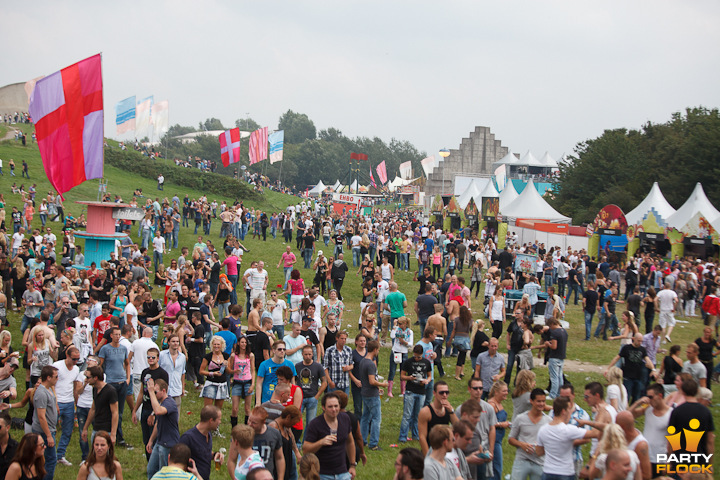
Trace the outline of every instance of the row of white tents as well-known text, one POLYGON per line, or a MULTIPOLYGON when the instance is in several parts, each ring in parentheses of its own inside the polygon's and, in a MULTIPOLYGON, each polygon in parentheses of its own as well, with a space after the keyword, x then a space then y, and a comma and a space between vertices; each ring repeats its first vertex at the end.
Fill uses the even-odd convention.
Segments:
POLYGON ((555 168, 559 167, 558 162, 546 151, 544 155, 538 160, 529 149, 524 155, 519 158, 514 154, 510 152, 499 161, 493 164, 494 168, 502 165, 516 167, 524 167, 555 168))
MULTIPOLYGON (((344 192, 348 191, 348 186, 344 185, 338 180, 330 188, 321 181, 311 189, 308 191, 308 195, 312 197, 320 197, 325 191, 334 192, 344 192)), ((399 188, 411 184, 417 180, 417 178, 413 179, 403 179, 400 177, 396 177, 393 181, 389 182, 387 186, 390 192, 394 192, 399 188)), ((349 187, 349 191, 357 192, 358 190, 368 192, 369 187, 360 185, 359 188, 356 180, 349 187)))
POLYGON ((482 198, 499 198, 499 211, 503 218, 541 219, 556 223, 568 223, 572 219, 557 212, 538 192, 532 179, 528 181, 522 193, 518 194, 511 181, 499 194, 492 181, 487 181, 481 191, 479 187, 480 181, 485 179, 473 179, 463 194, 458 197, 458 203, 461 208, 465 209, 472 197, 479 210, 482 204, 482 198))

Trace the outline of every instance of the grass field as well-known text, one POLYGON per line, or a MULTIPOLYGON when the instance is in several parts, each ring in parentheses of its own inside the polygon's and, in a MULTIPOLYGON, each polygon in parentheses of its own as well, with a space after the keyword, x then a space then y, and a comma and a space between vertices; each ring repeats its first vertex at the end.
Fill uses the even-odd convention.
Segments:
MULTIPOLYGON (((396 383, 395 397, 386 402, 383 396, 383 414, 380 443, 383 450, 379 452, 368 452, 368 464, 358 468, 358 479, 381 479, 392 478, 394 460, 398 450, 388 446, 397 442, 402 412, 402 399, 397 396, 399 388, 396 383)), ((39 196, 50 188, 44 173, 36 146, 23 147, 12 141, 0 142, 0 157, 4 162, 4 176, 0 177, 0 192, 5 194, 7 212, 14 205, 19 206, 19 196, 10 194, 10 186, 13 181, 28 186, 30 182, 19 177, 23 158, 29 162, 31 182, 37 183, 39 196), (10 158, 15 159, 17 178, 10 178, 7 163, 10 158)), ((567 358, 605 366, 619 350, 619 343, 597 341, 583 342, 584 330, 581 307, 569 305, 566 318, 571 324, 567 358)), ((154 181, 106 166, 105 175, 108 180, 108 193, 120 194, 125 201, 130 200, 134 188, 142 188, 146 195, 154 196, 158 194, 170 197, 175 193, 197 197, 204 193, 212 200, 214 192, 200 192, 178 188, 166 183, 165 192, 158 192, 154 181)), ((116 453, 123 466, 125 479, 146 479, 141 432, 138 426, 133 425, 126 413, 123 424, 126 440, 136 448, 131 451, 119 447, 116 453)), ((282 270, 274 268, 285 247, 280 236, 274 241, 270 236, 267 241, 252 240, 249 235, 244 244, 250 250, 244 257, 244 265, 248 266, 251 260, 264 260, 269 274, 271 287, 283 283, 282 270)), ((357 320, 361 295, 360 281, 351 268, 343 290, 346 308, 344 324, 350 333, 352 339, 357 332, 357 320)), ((66 194, 65 211, 77 216, 81 210, 74 200, 95 200, 97 196, 97 181, 89 181, 66 194)), ((202 403, 191 387, 189 395, 183 400, 180 421, 181 433, 197 422, 202 403)), ((80 456, 77 433, 75 431, 66 457, 75 465, 71 467, 57 466, 55 477, 61 480, 67 480, 76 478, 80 456)), ((688 324, 680 324, 673 334, 674 343, 683 345, 695 339, 702 331, 701 321, 695 318, 688 324)), ((276 211, 295 201, 294 197, 268 192, 256 206, 270 212, 276 211)), ((400 290, 408 296, 410 314, 418 285, 412 281, 412 272, 396 272, 396 279, 400 290)), ((444 378, 449 383, 451 391, 450 400, 456 407, 468 398, 466 381, 458 382, 449 375, 444 378)), ((569 379, 582 393, 582 386, 590 381, 604 379, 589 369, 585 371, 565 372, 569 379)), ((223 410, 224 421, 220 427, 225 439, 215 438, 215 448, 229 445, 229 401, 223 410)), ((20 349, 19 316, 15 311, 9 313, 14 348, 20 349)), ((511 471, 515 448, 507 446, 507 434, 504 441, 504 461, 503 476, 511 471)), ((183 227, 180 232, 180 245, 192 246, 196 238, 191 229, 183 227)), ((381 350, 379 374, 387 378, 388 370, 389 347, 381 350)), ((548 382, 547 370, 539 365, 535 370, 538 377, 537 385, 544 388, 548 382)), ((24 372, 18 372, 19 397, 24 393, 24 372)), ((218 239, 220 222, 213 222, 211 238, 218 239)), ((454 371, 454 359, 444 359, 445 370, 454 371)), ((310 270, 300 270, 307 283, 314 277, 310 270)), ((473 310, 475 318, 480 318, 481 301, 477 301, 473 310)), ((226 478, 228 473, 224 470, 212 473, 212 478, 226 478)), ((713 407, 715 421, 720 420, 720 409, 713 407)), ((509 398, 504 407, 512 414, 512 404, 509 398)), ((582 408, 587 408, 580 393, 577 398, 582 408)), ((467 379, 470 374, 469 359, 464 370, 467 379)), ((60 223, 50 223, 58 235, 60 223)), ((22 432, 12 431, 13 438, 19 439, 22 432)), ((415 339, 419 339, 418 327, 414 327, 415 339)), ((24 416, 24 412, 12 411, 15 416, 24 416)), ((417 442, 408 442, 408 446, 420 447, 417 442)), ((506 353, 503 340, 499 351, 506 353)), ((233 199, 218 197, 218 202, 233 199)), ((34 226, 41 225, 36 215, 34 226)), ((244 295, 239 295, 240 301, 244 301, 244 295)), ((410 316, 415 321, 413 312, 410 316)))

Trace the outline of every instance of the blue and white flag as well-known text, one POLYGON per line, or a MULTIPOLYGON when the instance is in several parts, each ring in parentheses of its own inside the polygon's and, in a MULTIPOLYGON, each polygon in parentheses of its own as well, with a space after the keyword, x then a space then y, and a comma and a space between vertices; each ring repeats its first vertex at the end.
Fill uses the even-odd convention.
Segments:
POLYGON ((116 112, 116 118, 117 134, 121 134, 130 130, 135 130, 136 106, 136 97, 132 96, 117 103, 115 108, 116 112))
POLYGON ((270 144, 269 159, 271 164, 282 161, 283 157, 284 130, 274 132, 268 136, 268 140, 270 144))
POLYGON ((154 104, 154 96, 150 96, 136 103, 136 131, 135 138, 142 138, 146 136, 150 137, 150 128, 152 124, 151 111, 154 104))

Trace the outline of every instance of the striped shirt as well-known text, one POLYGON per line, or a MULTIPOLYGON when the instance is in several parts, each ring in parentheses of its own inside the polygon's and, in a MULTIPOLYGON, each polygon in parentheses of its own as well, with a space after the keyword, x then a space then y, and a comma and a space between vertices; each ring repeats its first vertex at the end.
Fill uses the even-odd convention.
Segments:
POLYGON ((352 354, 352 350, 349 346, 345 345, 342 351, 338 351, 336 345, 333 345, 326 350, 323 362, 323 367, 328 371, 330 378, 336 385, 336 389, 344 389, 350 387, 349 373, 343 371, 342 367, 349 365, 353 365, 352 354))
POLYGON ((194 474, 184 471, 179 468, 171 466, 163 466, 152 478, 152 480, 198 480, 194 474))

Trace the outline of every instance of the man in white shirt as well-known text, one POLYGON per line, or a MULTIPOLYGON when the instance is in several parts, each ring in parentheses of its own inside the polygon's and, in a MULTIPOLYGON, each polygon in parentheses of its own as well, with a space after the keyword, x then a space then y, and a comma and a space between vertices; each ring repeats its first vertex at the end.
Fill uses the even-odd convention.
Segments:
POLYGON ((58 415, 62 424, 62 430, 57 451, 58 463, 68 466, 72 465, 69 461, 65 459, 65 452, 70 442, 74 426, 75 408, 75 401, 74 392, 78 384, 82 384, 78 380, 79 369, 76 363, 80 361, 80 353, 76 347, 72 346, 67 349, 65 359, 53 363, 53 367, 57 368, 58 376, 58 381, 55 387, 55 391, 58 407, 58 415))
POLYGON ((277 290, 272 290, 270 295, 271 299, 266 302, 266 308, 271 312, 273 320, 273 326, 272 330, 278 339, 282 339, 284 337, 285 333, 284 327, 287 322, 288 310, 286 302, 280 298, 279 298, 277 290))
POLYGON ((138 309, 142 303, 142 296, 136 295, 132 302, 128 303, 125 308, 123 314, 125 318, 125 322, 132 327, 131 341, 132 341, 138 338, 138 309))
POLYGON ((667 283, 663 282, 662 290, 656 295, 660 306, 659 323, 663 328, 665 332, 665 342, 671 342, 671 334, 676 322, 674 316, 675 309, 678 302, 678 297, 675 291, 669 287, 667 283))
POLYGON ((157 348, 157 344, 152 340, 153 330, 151 327, 145 327, 142 332, 142 337, 132 342, 129 353, 129 360, 132 366, 131 374, 133 386, 133 393, 135 398, 142 387, 142 382, 141 375, 144 369, 149 368, 147 357, 147 353, 150 348, 157 348))
POLYGON ((353 266, 358 267, 362 261, 360 257, 360 244, 362 241, 362 237, 356 233, 350 238, 353 257, 353 266))
POLYGON ((158 271, 158 265, 163 263, 163 255, 165 251, 165 240, 161 233, 160 229, 156 229, 155 236, 152 241, 154 249, 153 255, 154 271, 158 271))
POLYGON ((264 301, 269 278, 267 271, 264 268, 264 261, 259 261, 256 268, 251 271, 249 281, 251 289, 250 298, 251 301, 256 298, 260 298, 264 301))
POLYGON ((12 235, 12 257, 14 258, 17 254, 22 244, 22 242, 25 238, 24 233, 25 231, 25 227, 20 227, 18 231, 12 235))

